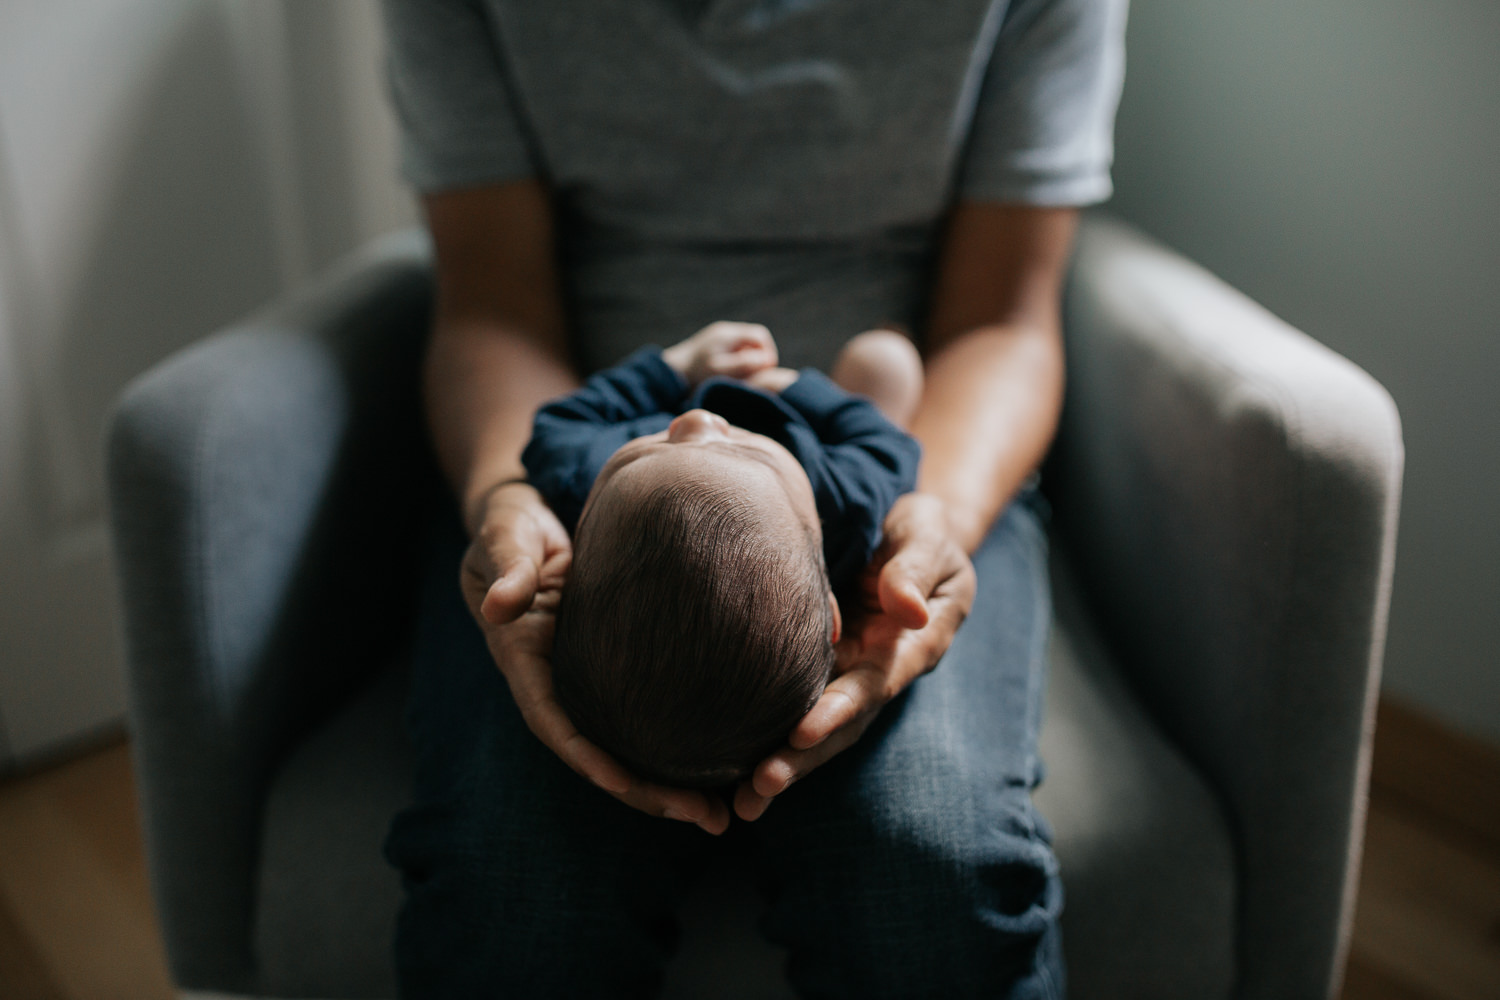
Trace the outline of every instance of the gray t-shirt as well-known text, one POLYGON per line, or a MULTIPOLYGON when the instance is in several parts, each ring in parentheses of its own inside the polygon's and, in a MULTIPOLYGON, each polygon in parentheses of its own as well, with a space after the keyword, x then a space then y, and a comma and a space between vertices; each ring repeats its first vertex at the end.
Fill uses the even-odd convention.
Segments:
POLYGON ((919 330, 938 224, 954 199, 1082 206, 1108 197, 1113 121, 1123 73, 1123 0, 387 0, 392 90, 404 129, 403 172, 423 193, 541 176, 557 196, 571 323, 580 361, 588 371, 610 364, 644 342, 670 343, 719 318, 763 322, 776 334, 785 364, 826 366, 841 343, 857 331, 891 320, 919 330))

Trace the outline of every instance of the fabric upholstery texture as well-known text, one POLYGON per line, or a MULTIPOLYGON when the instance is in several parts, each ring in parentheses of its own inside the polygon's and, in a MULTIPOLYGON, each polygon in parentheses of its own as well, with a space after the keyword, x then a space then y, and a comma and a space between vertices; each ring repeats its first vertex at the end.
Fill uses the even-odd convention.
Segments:
MULTIPOLYGON (((1351 907, 1401 467, 1400 432, 1389 398, 1371 379, 1180 258, 1105 217, 1085 222, 1067 303, 1070 379, 1063 432, 1043 480, 1057 510, 1057 622, 1042 748, 1050 769, 1037 801, 1054 826, 1068 899, 1063 924, 1074 997, 1318 997, 1334 988, 1351 907)), ((182 988, 279 996, 373 997, 392 994, 387 945, 398 896, 397 879, 374 852, 403 794, 410 764, 399 724, 401 646, 409 620, 419 513, 439 496, 416 405, 417 360, 431 295, 425 243, 406 235, 374 248, 307 293, 183 352, 138 381, 120 406, 109 441, 112 519, 127 620, 133 724, 153 883, 173 974, 182 988)), ((746 948, 733 920, 690 928, 667 995, 694 996, 690 973, 733 955, 760 970, 735 981, 753 996, 777 962, 766 946, 746 948)), ((718 900, 695 894, 693 912, 720 913, 718 900)))
POLYGON ((1085 609, 1074 572, 1054 550, 1052 569, 1055 621, 1050 647, 1050 674, 1040 747, 1047 775, 1035 798, 1038 807, 1052 825, 1067 897, 1062 922, 1072 996, 1082 998, 1228 997, 1233 995, 1238 877, 1233 838, 1221 802, 1191 763, 1171 745, 1130 689, 1085 609))
POLYGON ((386 863, 381 850, 391 816, 408 802, 413 766, 401 720, 406 688, 405 665, 398 657, 345 706, 294 750, 270 788, 264 811, 252 942, 260 990, 275 997, 389 998, 395 994, 390 949, 401 886, 396 872, 386 863))
POLYGON ((1387 392, 1356 366, 1286 325, 1199 268, 1118 223, 1096 219, 1081 236, 1066 304, 1070 381, 1063 422, 1049 466, 1060 540, 1078 568, 1080 586, 1134 689, 1173 742, 1202 770, 1229 810, 1241 869, 1237 940, 1238 996, 1259 998, 1323 995, 1336 989, 1352 913, 1374 711, 1386 625, 1403 454, 1398 415, 1387 392))
POLYGON ((173 974, 184 988, 254 990, 260 981, 251 945, 259 838, 268 787, 286 754, 386 655, 404 626, 415 574, 415 521, 424 490, 431 488, 417 412, 415 378, 430 294, 424 242, 410 237, 375 248, 308 293, 185 350, 143 376, 127 390, 112 424, 108 450, 112 531, 122 588, 129 667, 129 711, 154 891, 173 974), (369 547, 373 536, 390 539, 378 552, 369 547))

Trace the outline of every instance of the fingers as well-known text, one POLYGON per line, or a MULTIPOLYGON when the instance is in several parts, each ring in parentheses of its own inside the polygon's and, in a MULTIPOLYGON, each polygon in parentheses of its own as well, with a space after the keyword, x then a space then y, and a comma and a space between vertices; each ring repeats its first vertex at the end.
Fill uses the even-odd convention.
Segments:
POLYGON ((887 534, 887 546, 894 550, 879 571, 875 584, 875 598, 879 609, 903 628, 923 629, 930 620, 928 601, 944 578, 952 573, 954 560, 943 551, 948 544, 942 535, 908 530, 897 536, 887 534))
MULTIPOLYGON (((765 812, 772 800, 818 767, 857 742, 885 704, 916 677, 928 671, 936 660, 928 648, 913 641, 896 645, 886 660, 863 664, 836 679, 794 731, 787 747, 763 761, 748 779, 736 789, 733 811, 745 821, 755 821, 765 812)), ((945 650, 951 632, 940 643, 945 650)))
POLYGON ((561 758, 578 773, 625 804, 640 811, 666 819, 697 825, 706 832, 716 836, 723 833, 728 827, 730 816, 727 804, 704 793, 688 789, 671 788, 635 779, 620 763, 575 730, 558 751, 561 758))
POLYGON ((558 754, 573 770, 625 804, 640 811, 666 819, 697 825, 706 832, 717 836, 727 829, 730 819, 729 809, 725 803, 698 791, 672 788, 638 780, 608 754, 575 730, 559 747, 554 747, 558 754))
POLYGON ((628 772, 611 757, 575 730, 557 749, 558 755, 576 771, 607 792, 618 797, 629 793, 631 786, 631 778, 628 772))
POLYGON ((775 367, 755 372, 745 378, 748 384, 767 392, 774 393, 780 393, 784 391, 799 378, 799 373, 791 369, 775 367))
POLYGON ((740 379, 745 379, 759 372, 776 367, 778 358, 774 347, 769 350, 758 346, 738 348, 711 361, 709 366, 711 374, 740 379))
POLYGON ((560 586, 571 559, 571 544, 566 531, 533 488, 518 486, 503 493, 495 491, 490 496, 463 565, 463 587, 483 624, 502 625, 513 621, 530 610, 540 589, 560 586))
POLYGON ((737 786, 733 804, 734 812, 744 821, 753 822, 759 819, 764 813, 771 803, 773 796, 762 795, 756 791, 752 782, 746 781, 737 786))
POLYGON ((655 816, 694 824, 712 835, 722 834, 730 823, 728 805, 699 791, 664 787, 636 779, 621 764, 576 729, 553 697, 550 679, 550 668, 544 659, 512 648, 504 659, 503 670, 527 727, 574 771, 626 805, 655 816))
POLYGON ((630 793, 616 797, 636 809, 671 820, 692 823, 707 833, 717 836, 725 832, 729 826, 731 815, 728 805, 720 799, 702 792, 685 789, 674 789, 643 782, 633 785, 630 793))
POLYGON ((856 742, 888 699, 881 665, 868 662, 836 678, 793 732, 788 747, 767 758, 735 791, 734 812, 747 822, 758 819, 774 799, 794 783, 856 742))
POLYGON ((768 328, 760 324, 722 321, 711 325, 703 331, 707 338, 707 374, 746 379, 757 372, 777 366, 778 351, 768 328))
POLYGON ((741 783, 736 790, 734 801, 734 812, 743 820, 754 821, 764 814, 772 800, 796 782, 856 742, 875 715, 871 711, 854 724, 845 726, 828 739, 811 749, 797 750, 787 749, 779 752, 761 763, 749 779, 741 783))
POLYGON ((906 628, 919 629, 926 627, 930 617, 928 602, 944 582, 963 572, 968 565, 967 557, 951 538, 942 504, 920 494, 907 494, 897 500, 885 522, 886 541, 883 546, 892 553, 880 570, 877 586, 880 608, 906 628))
POLYGON ((768 354, 771 366, 776 365, 779 360, 778 351, 775 341, 768 328, 759 324, 751 324, 754 328, 750 338, 768 354))
POLYGON ((769 330, 761 324, 727 321, 719 321, 708 325, 686 340, 663 351, 661 358, 692 386, 711 376, 746 378, 755 373, 776 366, 778 359, 777 348, 769 330))
POLYGON ((827 687, 819 699, 793 730, 789 738, 789 744, 793 750, 807 750, 820 744, 832 733, 852 722, 864 713, 874 711, 880 703, 879 678, 868 668, 851 670, 834 679, 827 687))
POLYGON ((762 324, 730 321, 721 321, 710 325, 715 348, 724 352, 757 351, 769 354, 772 364, 776 362, 777 350, 774 340, 768 328, 762 324))

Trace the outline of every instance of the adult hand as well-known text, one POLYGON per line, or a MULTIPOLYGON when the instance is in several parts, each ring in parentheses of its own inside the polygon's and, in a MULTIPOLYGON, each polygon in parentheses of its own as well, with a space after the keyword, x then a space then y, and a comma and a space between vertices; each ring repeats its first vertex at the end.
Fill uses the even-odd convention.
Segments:
POLYGON ((789 736, 789 745, 763 761, 735 793, 735 812, 746 821, 759 818, 776 795, 857 741, 884 706, 918 677, 936 667, 973 603, 976 585, 974 569, 962 547, 955 541, 944 503, 935 496, 913 493, 898 498, 884 522, 884 540, 862 579, 866 603, 837 644, 836 677, 789 736))
POLYGON ((724 802, 696 791, 659 786, 639 780, 576 729, 554 697, 550 659, 557 606, 572 553, 569 535, 535 489, 522 482, 499 485, 483 498, 473 519, 478 522, 461 568, 461 586, 466 602, 485 636, 490 651, 531 731, 572 769, 624 803, 649 814, 694 823, 713 835, 721 833, 729 826, 729 812, 724 802))

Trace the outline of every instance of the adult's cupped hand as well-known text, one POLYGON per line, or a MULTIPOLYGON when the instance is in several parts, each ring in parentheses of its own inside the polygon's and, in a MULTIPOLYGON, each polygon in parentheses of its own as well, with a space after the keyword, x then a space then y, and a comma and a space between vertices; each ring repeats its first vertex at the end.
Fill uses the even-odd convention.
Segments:
POLYGON ((567 532, 535 489, 524 483, 509 483, 493 489, 482 502, 472 540, 461 566, 461 587, 467 603, 527 725, 537 737, 575 771, 626 804, 652 815, 694 823, 709 833, 721 834, 730 822, 726 803, 697 791, 665 787, 640 780, 609 755, 578 732, 554 697, 550 659, 557 606, 573 550, 567 532))
POLYGON ((955 540, 943 501, 932 495, 912 493, 899 497, 884 521, 884 540, 861 580, 867 606, 850 615, 850 625, 837 644, 836 676, 789 736, 788 745, 762 762, 736 790, 734 809, 743 820, 757 820, 776 796, 858 740, 884 706, 915 680, 935 667, 971 608, 976 588, 975 570, 961 545, 955 540))

